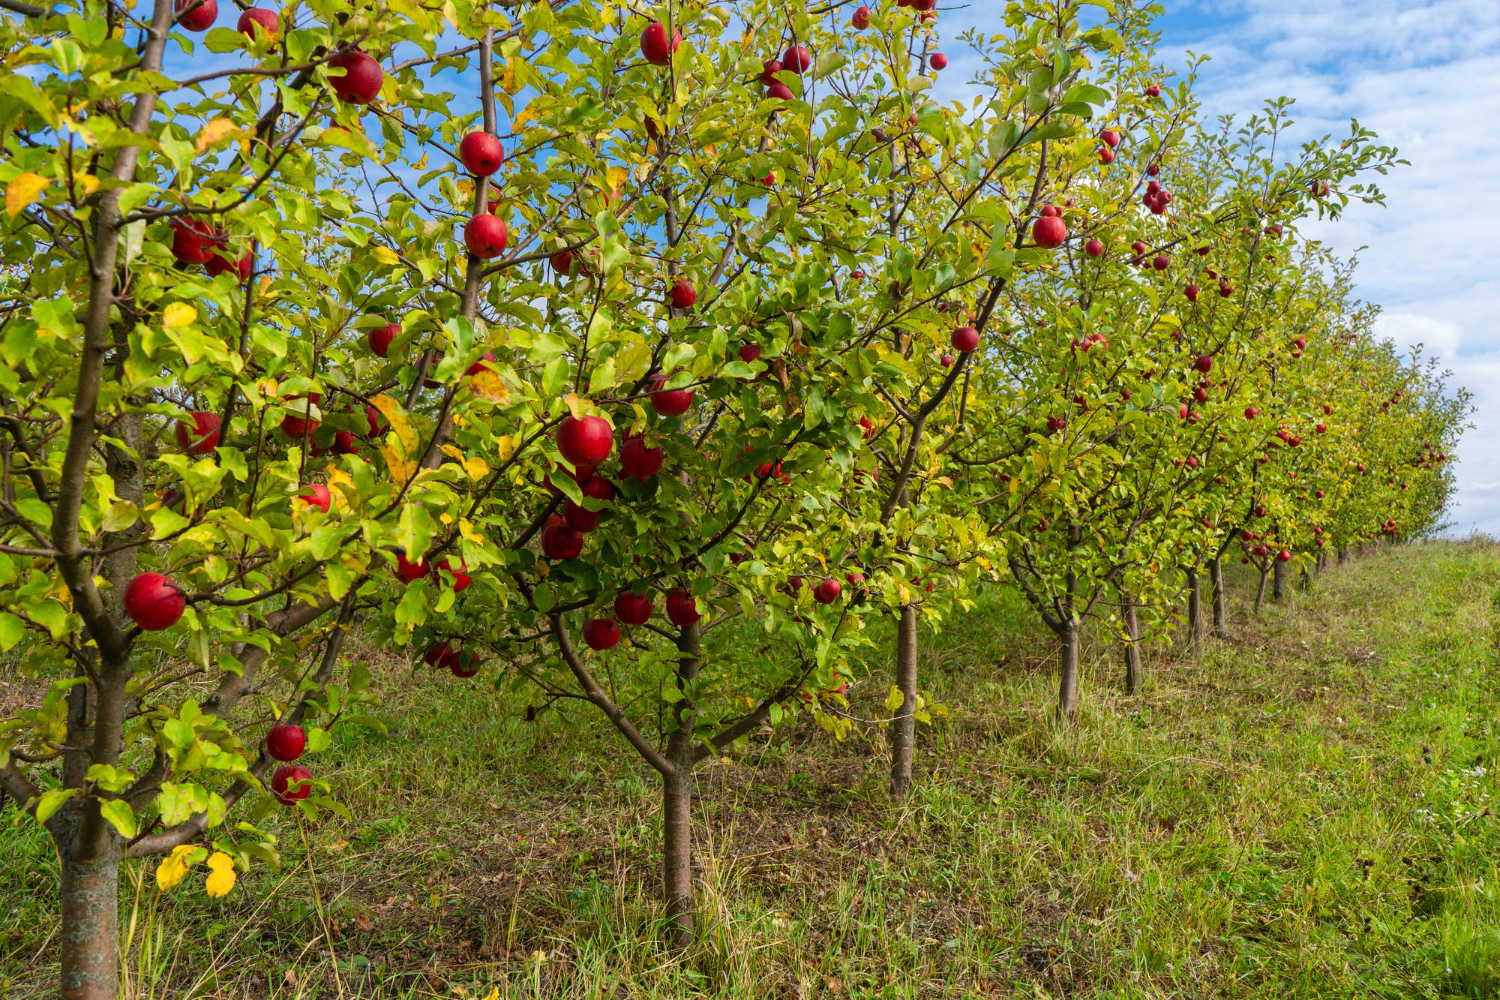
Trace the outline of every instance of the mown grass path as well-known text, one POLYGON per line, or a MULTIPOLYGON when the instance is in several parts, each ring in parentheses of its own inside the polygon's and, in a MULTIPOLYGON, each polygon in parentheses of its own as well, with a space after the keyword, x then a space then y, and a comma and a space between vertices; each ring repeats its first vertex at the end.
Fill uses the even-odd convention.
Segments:
MULTIPOLYGON (((122 905, 139 907, 129 952, 130 996, 318 997, 600 997, 1489 997, 1500 995, 1500 821, 1493 811, 1500 697, 1500 545, 1444 543, 1380 551, 1323 573, 1312 589, 1248 622, 1241 598, 1229 643, 1210 642, 1196 664, 1160 646, 1148 655, 1148 688, 1137 698, 1120 693, 1118 654, 1096 635, 1080 720, 1066 732, 1053 725, 1050 647, 1019 605, 997 599, 933 640, 924 679, 954 714, 920 736, 918 788, 901 808, 888 805, 877 736, 834 743, 812 726, 778 732, 707 768, 701 787, 703 943, 677 957, 654 944, 656 784, 590 715, 529 723, 501 715, 478 683, 406 683, 405 667, 389 661, 388 736, 351 732, 322 760, 356 820, 311 831, 313 876, 296 827, 284 826, 285 869, 250 873, 225 901, 209 901, 198 884, 158 898, 149 870, 122 905), (309 877, 317 878, 328 924, 315 911, 309 877)), ((0 996, 42 997, 51 978, 53 858, 45 840, 7 813, 0 831, 0 996)), ((882 715, 886 670, 881 665, 854 693, 855 714, 882 715)))

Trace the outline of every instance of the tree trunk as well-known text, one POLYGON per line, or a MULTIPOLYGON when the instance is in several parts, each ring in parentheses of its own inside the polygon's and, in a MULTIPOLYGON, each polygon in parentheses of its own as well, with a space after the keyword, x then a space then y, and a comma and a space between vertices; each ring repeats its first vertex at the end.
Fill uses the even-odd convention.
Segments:
POLYGON ((1227 596, 1224 585, 1222 564, 1220 558, 1216 557, 1209 562, 1212 597, 1213 635, 1219 639, 1227 639, 1227 596))
POLYGON ((63 860, 61 876, 61 982, 60 997, 64 1000, 116 1000, 119 988, 117 907, 118 903, 118 856, 113 850, 96 860, 77 860, 72 858, 70 849, 60 851, 63 860))
POLYGON ((1349 561, 1350 553, 1348 546, 1342 546, 1338 548, 1337 560, 1337 564, 1342 565, 1346 564, 1349 561))
POLYGON ((1127 693, 1133 694, 1138 692, 1143 682, 1143 676, 1139 644, 1139 629, 1136 605, 1133 596, 1122 596, 1121 605, 1125 636, 1122 644, 1125 670, 1125 685, 1127 693))
POLYGON ((1201 589, 1199 576, 1196 570, 1188 570, 1187 575, 1187 584, 1189 639, 1191 650, 1195 655, 1201 651, 1203 627, 1201 603, 1201 589))
POLYGON ((1079 658, 1080 646, 1080 626, 1076 619, 1065 622, 1057 631, 1060 657, 1059 700, 1058 709, 1059 717, 1065 722, 1074 716, 1078 701, 1079 658))
POLYGON ((915 604, 902 606, 898 626, 895 672, 895 685, 904 699, 891 726, 890 737, 892 758, 890 780, 890 793, 894 799, 902 799, 908 792, 912 783, 912 767, 916 721, 915 715, 918 694, 917 641, 917 608, 915 604))
POLYGON ((667 933, 670 945, 679 950, 691 945, 695 930, 692 877, 693 846, 691 804, 693 785, 693 765, 690 754, 686 759, 674 762, 676 769, 674 773, 663 777, 663 896, 669 925, 667 933))
POLYGON ((1254 603, 1254 614, 1258 617, 1261 610, 1262 604, 1266 589, 1267 577, 1266 569, 1262 569, 1260 573, 1258 585, 1254 603))
POLYGON ((1278 560, 1273 563, 1272 584, 1272 595, 1274 600, 1278 602, 1283 601, 1285 596, 1284 576, 1285 578, 1284 568, 1285 564, 1278 560))
POLYGON ((682 629, 677 639, 678 655, 677 680, 684 697, 675 704, 673 712, 675 727, 668 738, 665 755, 671 765, 671 772, 663 775, 663 896, 667 918, 669 944, 678 951, 692 944, 695 931, 692 875, 693 849, 691 802, 694 780, 696 706, 688 694, 701 666, 701 625, 693 624, 682 629))

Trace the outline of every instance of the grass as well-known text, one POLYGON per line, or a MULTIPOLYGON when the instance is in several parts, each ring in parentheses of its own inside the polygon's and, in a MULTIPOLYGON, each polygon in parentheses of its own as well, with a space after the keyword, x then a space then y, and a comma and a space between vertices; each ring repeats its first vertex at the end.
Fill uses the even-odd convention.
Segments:
MULTIPOLYGON (((1500 545, 1478 541, 1385 549, 1330 571, 1255 622, 1235 619, 1230 642, 1209 642, 1198 662, 1161 648, 1148 656, 1149 686, 1136 698, 1120 692, 1118 654, 1103 644, 1088 651, 1082 717, 1066 731, 1053 725, 1050 647, 1025 610, 1002 592, 958 627, 928 639, 923 680, 955 713, 920 735, 918 787, 902 806, 889 804, 879 736, 834 743, 812 727, 778 731, 701 771, 699 798, 701 943, 682 956, 657 945, 657 787, 651 774, 596 717, 521 722, 464 683, 407 688, 393 675, 387 693, 388 737, 350 732, 321 760, 356 819, 305 831, 283 824, 284 869, 250 872, 225 900, 208 900, 199 882, 159 896, 150 874, 123 889, 123 913, 139 908, 129 947, 127 997, 572 997, 1479 998, 1500 995, 1500 825, 1493 810, 1499 683, 1500 545)), ((46 996, 55 977, 55 857, 33 828, 4 824, 0 838, 0 997, 46 996)), ((882 664, 854 693, 856 713, 874 716, 889 682, 882 664)), ((1250 586, 1246 582, 1233 606, 1244 616, 1250 586)))

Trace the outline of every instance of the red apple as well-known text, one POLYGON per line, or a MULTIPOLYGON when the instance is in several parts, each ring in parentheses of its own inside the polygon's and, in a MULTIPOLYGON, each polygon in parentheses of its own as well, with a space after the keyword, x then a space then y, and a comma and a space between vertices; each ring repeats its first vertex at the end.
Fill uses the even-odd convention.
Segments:
POLYGON ((1091 239, 1085 245, 1085 251, 1087 255, 1093 258, 1097 258, 1103 255, 1105 248, 1104 244, 1098 239, 1091 239))
POLYGON ((946 55, 941 52, 934 52, 929 57, 928 62, 931 68, 936 71, 941 71, 947 68, 948 62, 946 55))
POLYGON ((195 31, 204 31, 215 23, 218 11, 217 0, 204 0, 194 6, 193 0, 175 0, 174 9, 178 15, 178 24, 186 30, 195 31))
POLYGON ((330 450, 333 454, 344 455, 350 455, 358 453, 359 449, 358 437, 352 432, 346 431, 337 431, 334 435, 334 440, 330 450))
POLYGON ((541 547, 545 556, 549 559, 559 561, 575 558, 581 553, 583 538, 582 534, 566 523, 553 523, 543 529, 541 536, 541 547))
POLYGON ((460 143, 458 151, 460 159, 470 174, 482 177, 487 177, 495 173, 504 163, 504 152, 499 138, 492 133, 485 131, 473 131, 464 136, 460 143))
POLYGON ((1106 145, 1112 148, 1117 147, 1120 141, 1120 136, 1118 132, 1108 129, 1100 131, 1099 139, 1106 145))
POLYGON ((578 418, 569 415, 560 422, 556 438, 557 445, 562 456, 572 465, 598 465, 606 459, 614 448, 613 427, 601 416, 590 415, 578 418))
POLYGON ((314 483, 307 486, 304 492, 298 494, 296 498, 307 505, 326 513, 331 508, 331 492, 326 485, 314 483))
POLYGON ((1197 301, 1200 289, 1196 284, 1190 284, 1185 287, 1184 292, 1189 301, 1193 302, 1197 301))
POLYGON ((851 19, 851 23, 854 28, 858 30, 863 30, 869 26, 872 13, 871 9, 867 6, 862 5, 854 11, 851 19))
POLYGON ((649 479, 658 473, 664 461, 664 449, 650 447, 643 435, 634 435, 626 438, 621 448, 621 464, 623 473, 627 476, 642 481, 649 479))
POLYGON ((1208 355, 1202 355, 1197 358, 1194 365, 1195 369, 1200 372, 1206 373, 1211 370, 1213 363, 1212 357, 1208 355))
POLYGON ((495 361, 494 351, 486 350, 479 360, 477 360, 465 370, 465 375, 469 377, 473 377, 485 371, 493 371, 493 366, 489 363, 495 361))
POLYGON ((980 335, 974 327, 966 325, 955 329, 950 336, 950 343, 956 349, 962 352, 971 352, 976 349, 980 341, 980 335))
POLYGON ((691 390, 682 389, 670 390, 660 388, 666 382, 666 376, 658 375, 652 379, 649 385, 651 389, 650 402, 657 414, 663 417, 676 417, 686 412, 692 406, 694 394, 691 390))
POLYGON ((940 356, 940 365, 945 368, 951 367, 954 363, 954 359, 952 356, 945 353, 940 356))
POLYGON ((210 276, 215 277, 226 274, 237 275, 241 283, 249 279, 253 266, 253 255, 248 251, 236 260, 218 252, 211 252, 208 259, 205 263, 205 270, 210 276))
POLYGON ((690 592, 685 588, 680 587, 673 590, 668 594, 666 604, 667 616, 672 623, 680 628, 685 628, 699 621, 701 616, 696 607, 696 601, 690 592))
POLYGON ((1106 165, 1111 164, 1115 158, 1115 154, 1113 150, 1107 147, 1100 147, 1097 152, 1099 163, 1106 165))
POLYGON ((813 60, 809 50, 804 46, 794 44, 789 46, 781 57, 781 61, 784 69, 793 73, 800 74, 811 68, 813 60))
POLYGON ((649 595, 639 595, 626 590, 619 593, 614 602, 614 608, 616 616, 620 621, 626 624, 637 625, 643 624, 649 620, 653 611, 652 601, 649 595))
POLYGON ((607 618, 595 618, 588 621, 583 625, 582 634, 585 642, 592 650, 599 651, 612 648, 618 645, 620 638, 620 630, 619 623, 613 619, 607 618))
POLYGON ((350 49, 333 57, 327 64, 330 70, 344 70, 343 75, 330 75, 330 85, 341 100, 358 105, 368 104, 378 96, 383 80, 383 72, 378 61, 369 55, 356 49, 350 49))
POLYGON ((1257 408, 1252 406, 1245 409, 1244 413, 1245 419, 1253 419, 1257 416, 1259 412, 1257 408))
POLYGON ((1059 216, 1045 216, 1034 221, 1032 232, 1032 237, 1035 244, 1042 248, 1056 248, 1066 241, 1068 234, 1065 222, 1059 216))
MULTIPOLYGON (((311 416, 311 407, 321 403, 321 393, 309 393, 306 398, 308 402, 298 407, 288 407, 294 411, 284 416, 279 429, 288 437, 298 441, 315 433, 320 425, 320 419, 311 416)), ((304 399, 300 394, 288 398, 287 403, 291 404, 304 399)))
POLYGON ((672 56, 683 40, 680 30, 674 30, 672 40, 668 42, 665 26, 659 21, 654 21, 643 30, 640 39, 640 51, 648 63, 659 66, 669 65, 672 56))
POLYGON ((785 101, 793 100, 795 95, 789 87, 785 84, 778 81, 769 85, 767 89, 766 96, 770 98, 785 101))
POLYGON ((404 582, 409 584, 430 574, 430 566, 423 560, 411 561, 402 553, 398 553, 396 563, 396 574, 404 582))
POLYGON ((174 436, 180 448, 189 454, 209 454, 216 448, 220 438, 221 419, 218 415, 204 411, 190 411, 189 415, 191 427, 188 421, 178 420, 174 427, 174 436))
POLYGON ((299 758, 306 749, 306 732, 300 725, 278 724, 270 729, 265 740, 265 745, 268 755, 277 761, 290 762, 299 758))
POLYGON ((461 592, 471 585, 472 578, 467 572, 467 565, 463 560, 450 557, 443 562, 441 569, 452 577, 452 588, 455 593, 461 592))
POLYGON ((674 309, 684 310, 692 307, 697 302, 697 296, 695 288, 692 282, 683 278, 678 278, 673 283, 670 289, 670 298, 671 304, 674 309))
POLYGON ((1146 88, 1145 95, 1151 98, 1156 98, 1160 96, 1161 92, 1161 87, 1155 83, 1146 88))
POLYGON ((299 765, 285 765, 274 773, 271 784, 274 797, 284 806, 308 798, 312 790, 311 773, 308 769, 299 765))
POLYGON ((1289 562, 1292 557, 1290 553, 1284 549, 1278 552, 1276 556, 1277 561, 1284 563, 1289 562))
POLYGON ((258 8, 250 8, 242 12, 237 23, 237 30, 249 37, 254 38, 257 26, 266 38, 275 38, 279 32, 279 22, 277 14, 272 11, 258 8))
POLYGON ((122 601, 125 612, 144 631, 160 631, 171 627, 182 617, 186 604, 185 596, 172 580, 160 573, 148 572, 135 576, 127 587, 122 601))
POLYGON ((764 60, 760 79, 761 83, 768 87, 772 86, 778 83, 775 74, 783 70, 784 67, 781 61, 775 58, 764 60))
POLYGON ((837 579, 830 577, 820 582, 814 590, 814 597, 817 602, 823 604, 830 604, 838 598, 841 592, 841 585, 837 579))
POLYGON ((504 221, 489 213, 482 213, 471 218, 464 226, 464 241, 468 251, 480 258, 489 259, 497 256, 505 250, 508 239, 508 232, 504 221))
POLYGON ((367 341, 370 351, 381 358, 387 358, 391 343, 400 335, 402 329, 399 323, 391 323, 384 327, 373 329, 367 334, 367 341))
POLYGON ((176 219, 171 224, 173 235, 171 251, 177 262, 185 264, 206 264, 213 254, 213 248, 222 243, 222 234, 208 223, 191 219, 176 219))

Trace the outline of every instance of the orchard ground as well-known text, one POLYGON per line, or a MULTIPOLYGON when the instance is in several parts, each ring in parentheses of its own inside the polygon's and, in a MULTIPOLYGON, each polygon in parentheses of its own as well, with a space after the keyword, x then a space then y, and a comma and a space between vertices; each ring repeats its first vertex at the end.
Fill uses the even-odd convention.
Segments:
MULTIPOLYGON (((1250 580, 1236 578, 1232 640, 1209 644, 1199 663, 1155 646, 1143 695, 1122 695, 1118 653, 1095 628, 1082 716, 1066 731, 1054 724, 1054 650, 1019 600, 989 602, 930 643, 930 681, 953 715, 922 732, 921 777, 911 797, 894 811, 885 795, 886 763, 859 737, 839 745, 809 724, 783 730, 704 769, 700 784, 702 941, 681 955, 658 945, 658 783, 594 713, 545 711, 532 723, 500 713, 480 679, 401 683, 405 664, 384 651, 366 651, 385 673, 387 736, 349 729, 318 762, 355 817, 305 831, 282 822, 283 870, 253 869, 225 900, 209 900, 199 886, 159 895, 149 862, 121 881, 127 997, 211 997, 1491 997, 1500 991, 1500 822, 1493 810, 1499 693, 1500 544, 1477 539, 1372 550, 1249 621, 1250 580)), ((56 860, 44 831, 6 812, 0 881, 0 996, 42 997, 55 982, 56 860)), ((886 669, 880 663, 852 692, 855 716, 882 716, 886 669)))

